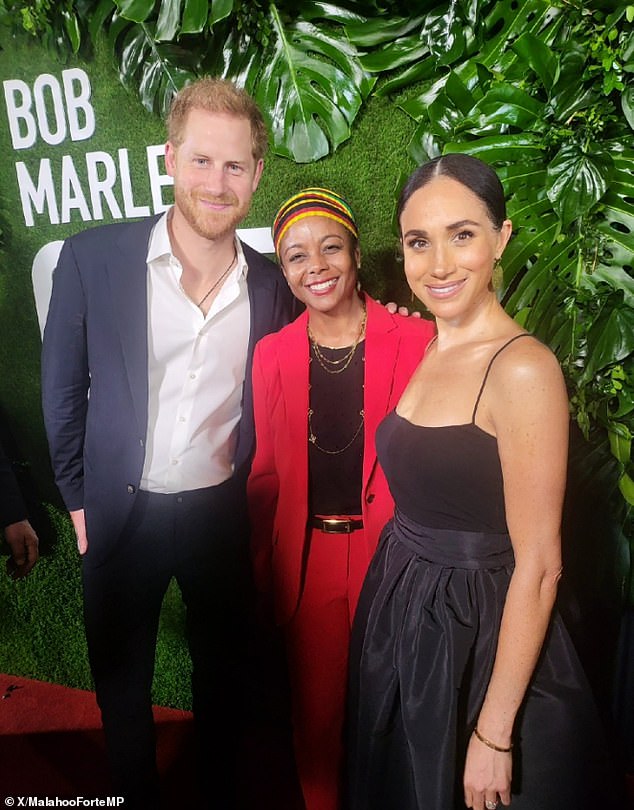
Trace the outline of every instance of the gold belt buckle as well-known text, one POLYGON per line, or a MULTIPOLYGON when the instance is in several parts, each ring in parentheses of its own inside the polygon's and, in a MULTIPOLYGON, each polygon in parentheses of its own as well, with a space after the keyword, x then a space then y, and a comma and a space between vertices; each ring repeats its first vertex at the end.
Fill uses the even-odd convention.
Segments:
POLYGON ((333 519, 323 518, 323 529, 324 533, 350 533, 351 529, 351 521, 342 519, 333 519))

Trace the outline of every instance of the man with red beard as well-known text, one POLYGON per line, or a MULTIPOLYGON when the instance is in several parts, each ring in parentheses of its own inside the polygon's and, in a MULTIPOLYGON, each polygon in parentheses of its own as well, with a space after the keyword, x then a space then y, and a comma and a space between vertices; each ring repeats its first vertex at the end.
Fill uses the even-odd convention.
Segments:
POLYGON ((74 525, 82 564, 84 615, 90 663, 103 722, 115 794, 126 798, 125 809, 160 807, 151 694, 158 621, 163 598, 172 576, 178 582, 187 610, 187 636, 192 662, 192 689, 204 794, 212 808, 234 808, 234 757, 240 724, 240 647, 244 645, 248 576, 245 482, 254 444, 250 368, 254 342, 288 322, 293 314, 292 297, 277 267, 236 238, 236 226, 244 219, 261 176, 268 137, 260 111, 249 96, 227 81, 204 78, 183 89, 175 98, 167 122, 166 168, 174 180, 175 204, 166 214, 139 222, 101 226, 66 240, 55 272, 52 297, 44 337, 42 364, 43 408, 56 481, 74 525))

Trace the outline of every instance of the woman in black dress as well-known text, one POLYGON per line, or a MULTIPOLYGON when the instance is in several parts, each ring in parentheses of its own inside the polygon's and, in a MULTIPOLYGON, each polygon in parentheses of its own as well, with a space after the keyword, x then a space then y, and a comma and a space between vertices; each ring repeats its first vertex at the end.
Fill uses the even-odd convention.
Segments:
POLYGON ((410 178, 401 195, 398 211, 407 280, 412 290, 436 318, 437 334, 397 405, 377 430, 377 450, 396 504, 395 518, 386 526, 361 595, 352 639, 350 713, 350 804, 353 810, 447 810, 466 807, 493 810, 500 802, 520 810, 576 810, 592 806, 610 807, 610 784, 602 781, 599 794, 591 791, 602 762, 599 725, 590 692, 568 635, 554 607, 561 572, 560 523, 567 465, 568 405, 563 377, 554 355, 508 316, 498 301, 492 280, 513 229, 506 216, 503 189, 493 169, 466 155, 446 155, 421 166, 410 178))

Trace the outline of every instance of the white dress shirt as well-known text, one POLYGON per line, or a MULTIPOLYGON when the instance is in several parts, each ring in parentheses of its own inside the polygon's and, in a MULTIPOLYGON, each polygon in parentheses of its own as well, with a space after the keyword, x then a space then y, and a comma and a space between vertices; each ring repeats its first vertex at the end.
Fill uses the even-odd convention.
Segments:
POLYGON ((150 236, 147 258, 148 336, 148 374, 149 390, 146 453, 140 489, 161 493, 174 493, 220 484, 231 476, 241 408, 250 326, 250 309, 246 279, 248 269, 240 243, 236 238, 237 263, 222 285, 206 316, 183 291, 180 282, 183 267, 172 252, 167 225, 168 211, 155 225, 150 236))

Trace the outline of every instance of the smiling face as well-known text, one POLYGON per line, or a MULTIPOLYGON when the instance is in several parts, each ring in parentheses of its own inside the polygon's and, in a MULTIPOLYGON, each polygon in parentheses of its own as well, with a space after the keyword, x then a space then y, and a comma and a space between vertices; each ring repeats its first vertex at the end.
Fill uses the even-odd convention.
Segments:
POLYGON ((511 234, 511 222, 505 219, 499 231, 495 228, 485 203, 465 185, 447 176, 440 175, 433 178, 411 195, 402 212, 400 220, 406 277, 413 292, 436 317, 455 322, 474 314, 494 296, 491 286, 491 277, 495 260, 501 256, 511 234))
POLYGON ((360 258, 359 249, 355 239, 346 227, 328 217, 320 216, 309 216, 293 223, 288 229, 280 243, 279 254, 283 272, 294 295, 310 309, 326 314, 336 314, 345 312, 356 295, 357 271, 360 258))
POLYGON ((165 158, 167 173, 174 178, 175 217, 188 225, 197 235, 210 240, 215 240, 232 233, 248 212, 252 196, 258 185, 263 165, 262 160, 256 161, 252 153, 251 127, 248 119, 225 113, 212 113, 195 108, 188 113, 181 143, 177 146, 171 142, 167 142, 165 158))

